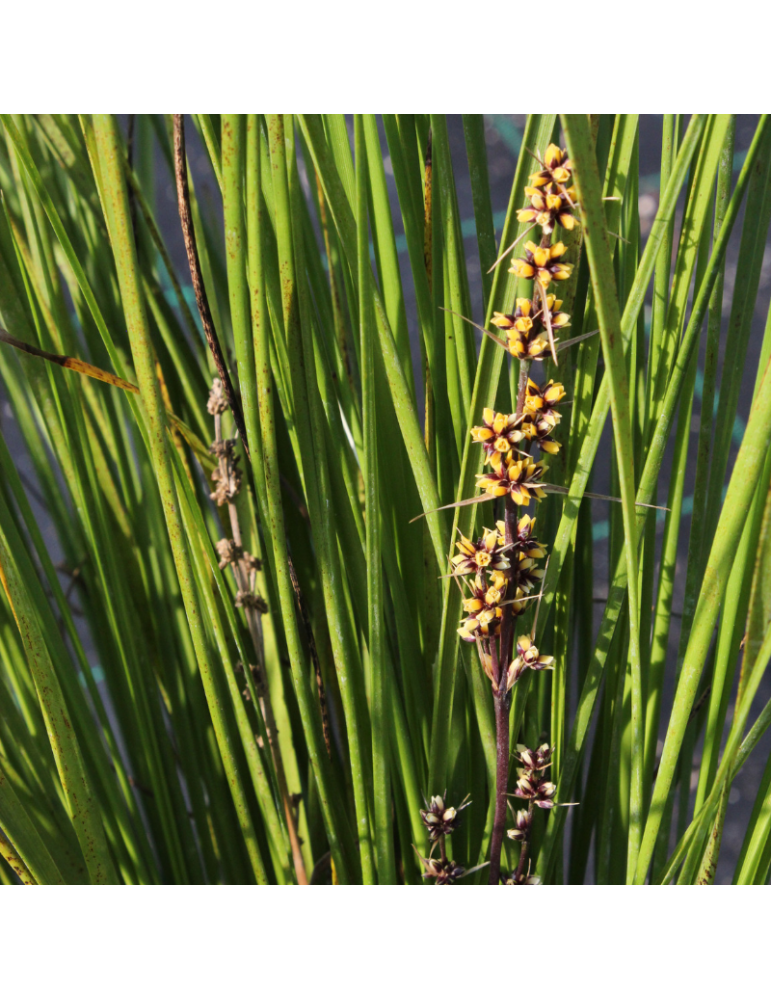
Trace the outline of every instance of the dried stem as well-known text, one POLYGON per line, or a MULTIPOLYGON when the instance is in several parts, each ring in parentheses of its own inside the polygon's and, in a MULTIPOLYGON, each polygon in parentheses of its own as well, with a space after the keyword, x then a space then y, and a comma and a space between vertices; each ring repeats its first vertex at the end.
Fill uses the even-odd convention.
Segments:
POLYGON ((204 285, 193 225, 190 201, 185 149, 184 116, 180 114, 173 114, 174 164, 179 213, 195 297, 207 342, 224 388, 225 394, 248 457, 250 456, 245 425, 241 408, 233 387, 214 325, 204 285))

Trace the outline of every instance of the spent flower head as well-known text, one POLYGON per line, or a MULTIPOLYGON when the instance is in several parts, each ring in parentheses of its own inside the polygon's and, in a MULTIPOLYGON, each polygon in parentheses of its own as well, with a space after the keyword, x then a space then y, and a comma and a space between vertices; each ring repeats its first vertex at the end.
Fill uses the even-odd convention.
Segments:
POLYGON ((212 384, 207 404, 207 409, 210 414, 214 416, 225 412, 228 408, 229 404, 226 397, 222 381, 218 378, 214 378, 212 384))

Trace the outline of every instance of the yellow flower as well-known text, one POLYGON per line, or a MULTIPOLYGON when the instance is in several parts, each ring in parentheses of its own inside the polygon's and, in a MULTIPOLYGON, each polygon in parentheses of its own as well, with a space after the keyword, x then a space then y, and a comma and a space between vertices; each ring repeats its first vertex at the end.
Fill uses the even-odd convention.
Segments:
MULTIPOLYGON (((525 402, 525 406, 535 414, 547 412, 552 409, 562 401, 566 395, 563 384, 551 380, 540 388, 532 379, 528 379, 525 402)), ((559 417, 555 422, 559 422, 559 417)))
MULTIPOLYGON (((542 308, 537 308, 529 298, 517 298, 514 314, 493 313, 492 323, 500 329, 505 330, 507 334, 509 352, 518 359, 526 358, 532 361, 541 360, 549 355, 550 351, 542 308)), ((562 302, 553 295, 547 295, 546 298, 553 334, 570 325, 570 318, 567 313, 559 312, 562 302)))
POLYGON ((510 565, 509 559, 499 551, 505 543, 499 542, 497 530, 485 528, 483 537, 475 543, 461 535, 461 540, 455 543, 460 553, 452 558, 453 571, 459 575, 465 575, 471 573, 476 573, 481 569, 492 572, 508 569, 510 565))
POLYGON ((557 441, 549 435, 544 435, 536 438, 536 441, 540 450, 552 455, 558 454, 561 448, 561 443, 557 441))
POLYGON ((520 428, 525 440, 534 442, 540 450, 548 454, 554 455, 558 454, 562 445, 550 435, 553 427, 551 421, 554 417, 558 423, 561 415, 550 412, 546 418, 540 411, 536 413, 526 408, 520 428))
POLYGON ((542 162, 542 170, 531 175, 531 180, 534 187, 544 187, 548 185, 558 185, 563 186, 570 181, 572 174, 572 165, 567 154, 567 150, 563 150, 554 144, 550 144, 547 149, 542 162))
POLYGON ((544 670, 550 670, 554 668, 554 656, 540 656, 538 648, 534 645, 529 635, 523 635, 518 638, 516 650, 517 655, 507 671, 507 682, 510 688, 516 681, 527 668, 537 671, 544 670))
POLYGON ((538 484, 545 470, 542 464, 533 462, 530 456, 525 456, 520 460, 509 460, 499 473, 477 476, 477 486, 491 496, 497 497, 508 495, 518 505, 528 505, 532 498, 540 500, 546 495, 538 484))
POLYGON ((466 581, 470 596, 463 600, 463 608, 468 616, 461 624, 457 631, 465 641, 473 641, 477 638, 489 638, 497 633, 504 610, 499 606, 506 590, 506 580, 503 572, 497 571, 491 574, 490 585, 486 584, 484 576, 480 571, 472 581, 466 581))
POLYGON ((562 192, 554 190, 554 185, 550 184, 542 189, 535 187, 525 187, 525 193, 532 203, 528 207, 518 210, 517 215, 518 221, 522 223, 534 223, 541 226, 544 234, 550 234, 558 223, 567 230, 572 230, 576 224, 576 220, 572 213, 575 202, 575 188, 562 192))
MULTIPOLYGON (((546 437, 550 432, 561 420, 561 416, 556 408, 566 395, 563 385, 552 380, 540 387, 533 380, 528 379, 525 400, 525 412, 532 420, 538 435, 546 437)), ((523 424, 523 433, 527 433, 523 424)))
POLYGON ((516 425, 519 421, 515 414, 497 413, 488 407, 483 410, 483 426, 471 428, 470 432, 474 443, 482 443, 485 453, 485 464, 489 463, 497 473, 501 471, 504 459, 508 459, 514 445, 522 439, 523 435, 516 425))
POLYGON ((525 279, 535 279, 544 290, 548 287, 552 280, 566 280, 572 273, 573 265, 562 262, 560 259, 567 251, 565 244, 561 242, 545 247, 538 246, 530 240, 525 244, 525 253, 523 258, 512 258, 512 265, 509 271, 519 277, 525 279))

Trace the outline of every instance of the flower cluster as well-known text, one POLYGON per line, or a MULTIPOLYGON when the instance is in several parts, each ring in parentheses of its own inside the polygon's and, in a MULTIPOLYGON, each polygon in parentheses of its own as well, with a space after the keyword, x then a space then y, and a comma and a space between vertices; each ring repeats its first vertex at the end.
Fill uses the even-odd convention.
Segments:
POLYGON ((499 472, 479 475, 477 479, 477 486, 492 497, 510 497, 513 502, 519 506, 527 506, 533 498, 539 500, 544 498, 546 494, 539 484, 546 470, 541 462, 534 462, 528 454, 523 457, 516 460, 512 455, 506 459, 499 472))
POLYGON ((473 578, 464 580, 468 594, 462 602, 467 616, 462 622, 458 632, 464 640, 472 642, 479 638, 488 639, 497 635, 503 612, 501 604, 507 589, 506 573, 510 568, 510 559, 504 554, 505 542, 498 530, 485 528, 483 536, 475 542, 462 535, 456 545, 459 553, 451 559, 454 575, 468 577, 473 573, 473 578))
POLYGON ((511 676, 511 685, 516 682, 526 669, 540 671, 554 669, 554 657, 541 655, 538 649, 533 643, 530 636, 525 635, 518 638, 516 649, 517 655, 513 660, 509 669, 511 676))
MULTIPOLYGON (((545 465, 530 454, 535 447, 548 455, 558 454, 561 445, 552 435, 561 418, 558 408, 565 398, 565 387, 551 379, 541 385, 528 377, 532 363, 550 358, 557 364, 556 335, 570 325, 570 316, 561 310, 563 303, 550 286, 571 279, 574 264, 567 262, 568 247, 551 236, 558 225, 568 232, 576 228, 576 191, 571 185, 572 171, 567 152, 551 144, 525 192, 530 204, 518 211, 518 222, 541 227, 540 243, 526 242, 522 255, 511 260, 510 274, 533 283, 532 298, 517 297, 512 312, 495 312, 492 322, 507 338, 492 337, 519 362, 519 386, 515 413, 484 409, 481 425, 470 428, 472 440, 483 448, 484 467, 476 482, 483 495, 463 502, 503 501, 503 520, 496 521, 496 530, 485 528, 483 536, 475 542, 462 536, 452 561, 453 575, 463 577, 465 590, 463 604, 465 615, 457 631, 464 640, 476 643, 481 666, 490 681, 496 704, 496 740, 498 754, 508 754, 509 727, 508 718, 509 692, 527 670, 542 671, 554 668, 554 657, 542 655, 534 643, 535 630, 516 639, 515 619, 526 611, 528 600, 539 597, 544 571, 538 565, 546 550, 534 535, 535 519, 517 510, 546 497, 545 465)), ((520 809, 509 837, 522 845, 518 865, 508 878, 500 873, 500 851, 504 831, 508 787, 505 775, 497 779, 495 813, 491 844, 491 884, 537 884, 539 880, 526 869, 533 810, 552 808, 555 786, 544 777, 553 750, 545 745, 534 751, 519 747, 521 767, 514 796, 527 802, 527 809, 520 809)), ((427 876, 444 885, 456 878, 454 862, 448 862, 439 830, 445 821, 444 802, 436 799, 424 815, 442 844, 442 860, 421 859, 427 876)), ((454 822, 455 810, 447 810, 449 824, 454 822)))
POLYGON ((567 154, 567 150, 562 150, 552 142, 547 148, 544 158, 541 162, 542 170, 536 172, 530 176, 533 186, 549 191, 557 190, 564 193, 565 186, 572 179, 572 165, 567 154))
POLYGON ((567 187, 572 177, 572 167, 566 151, 551 143, 546 151, 542 165, 543 169, 531 175, 532 186, 525 187, 525 193, 530 200, 531 205, 517 212, 518 221, 525 223, 530 222, 541 227, 545 234, 550 234, 557 223, 570 232, 576 224, 574 213, 576 205, 576 193, 573 187, 567 187))
POLYGON ((556 363, 554 332, 568 325, 569 315, 558 312, 562 302, 545 293, 553 281, 564 281, 571 277, 573 265, 563 260, 568 249, 562 241, 552 243, 552 234, 557 224, 567 231, 575 228, 576 193, 574 188, 568 186, 572 177, 572 167, 566 151, 551 143, 541 163, 542 169, 531 175, 531 186, 524 188, 531 204, 518 211, 518 221, 541 227, 542 237, 539 246, 532 241, 526 242, 523 256, 512 258, 510 272, 519 278, 533 281, 538 300, 517 300, 517 311, 514 315, 496 314, 493 324, 509 331, 509 352, 526 362, 545 358, 545 343, 556 363), (535 330, 536 317, 540 318, 539 329, 535 330), (529 304, 520 308, 520 302, 529 304))
POLYGON ((544 247, 529 241, 525 245, 525 252, 522 258, 513 258, 509 271, 519 278, 526 279, 535 279, 542 290, 547 289, 553 280, 558 281, 567 280, 572 273, 573 265, 565 262, 561 259, 567 251, 565 244, 560 242, 544 247))
POLYGON ((541 388, 533 380, 528 379, 524 404, 524 412, 522 429, 528 439, 534 441, 541 450, 551 454, 557 454, 562 446, 550 435, 561 419, 561 415, 556 408, 565 396, 565 390, 561 383, 555 383, 551 380, 541 388))
POLYGON ((485 464, 491 465, 491 472, 478 476, 478 486, 493 497, 510 495, 517 505, 528 505, 532 494, 538 500, 545 494, 536 486, 544 471, 543 466, 532 461, 528 452, 517 446, 534 442, 543 453, 557 454, 562 446, 552 436, 552 432, 562 418, 557 408, 565 396, 564 386, 551 380, 541 387, 528 378, 522 414, 497 413, 487 407, 483 413, 483 424, 472 428, 470 433, 474 442, 482 445, 485 456, 485 464))
POLYGON ((525 223, 531 222, 542 227, 545 233, 551 233, 557 224, 568 230, 572 230, 576 223, 572 210, 574 203, 575 190, 571 189, 564 194, 534 187, 525 187, 525 193, 531 201, 531 205, 516 212, 518 221, 525 223))
POLYGON ((485 464, 490 464, 495 472, 499 474, 513 456, 513 452, 519 450, 514 447, 523 439, 524 434, 520 426, 522 419, 513 414, 497 413, 490 408, 485 408, 483 412, 483 425, 471 428, 470 432, 474 442, 482 444, 485 455, 485 464))
MULTIPOLYGON (((518 520, 516 529, 513 535, 513 549, 516 554, 511 557, 516 561, 516 577, 518 589, 518 596, 523 598, 531 593, 536 587, 540 588, 545 571, 538 567, 537 560, 544 558, 546 552, 545 548, 533 534, 536 519, 525 515, 518 520)), ((498 522, 499 530, 503 531, 504 522, 498 522)))
POLYGON ((420 811, 422 821, 427 831, 431 847, 428 857, 424 857, 414 848, 424 870, 422 878, 433 879, 436 885, 449 885, 466 875, 475 872, 478 868, 468 870, 463 866, 448 858, 446 851, 445 838, 457 829, 461 821, 461 813, 470 803, 468 795, 457 809, 446 805, 446 791, 444 796, 433 796, 426 805, 426 809, 420 811), (439 859, 432 856, 438 846, 440 854, 439 859))
POLYGON ((521 809, 517 811, 515 818, 515 826, 507 831, 507 836, 514 841, 521 843, 528 840, 532 823, 532 814, 526 809, 521 809))
MULTIPOLYGON (((555 804, 553 800, 556 787, 552 782, 548 781, 543 773, 551 764, 551 758, 554 748, 544 743, 535 751, 523 746, 519 748, 518 760, 522 763, 523 767, 517 771, 519 776, 514 794, 516 797, 527 800, 531 805, 544 809, 551 809, 555 804)), ((535 650, 536 656, 539 651, 535 650)))
MULTIPOLYGON (((544 310, 528 298, 517 298, 515 312, 511 314, 495 312, 492 319, 492 324, 506 332, 509 352, 519 360, 538 361, 544 360, 549 354, 550 348, 544 310)), ((546 298, 546 310, 549 316, 552 336, 571 324, 569 314, 560 311, 563 302, 550 293, 546 298)), ((559 339, 554 338, 555 345, 559 339)))
POLYGON ((503 536, 504 531, 484 528, 482 537, 475 542, 461 535, 460 541, 456 542, 459 553, 451 560, 454 573, 458 575, 465 575, 470 573, 504 571, 510 568, 510 561, 503 551, 505 540, 503 536))
POLYGON ((463 599, 463 607, 467 615, 458 631, 464 640, 473 642, 478 638, 490 639, 498 634, 503 612, 501 602, 506 592, 507 582, 503 571, 492 571, 488 579, 485 573, 478 572, 472 580, 466 580, 469 596, 463 599))
POLYGON ((468 796, 457 809, 451 806, 446 806, 444 800, 446 793, 444 797, 440 796, 433 796, 425 809, 420 811, 422 820, 427 829, 429 840, 432 844, 444 836, 451 835, 460 824, 462 818, 460 814, 470 803, 468 796))
POLYGON ((425 870, 422 877, 426 879, 434 879, 436 885, 450 885, 467 873, 464 867, 449 859, 437 859, 430 856, 425 858, 417 854, 425 870))

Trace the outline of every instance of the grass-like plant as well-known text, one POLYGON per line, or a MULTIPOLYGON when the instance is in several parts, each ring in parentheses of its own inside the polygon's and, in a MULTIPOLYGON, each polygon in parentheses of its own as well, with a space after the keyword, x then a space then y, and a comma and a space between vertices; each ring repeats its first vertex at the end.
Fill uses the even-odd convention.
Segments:
MULTIPOLYGON (((0 448, 0 878, 6 884, 306 883, 365 884, 712 883, 734 779, 771 722, 756 697, 771 654, 771 324, 767 324, 757 374, 745 366, 771 210, 771 124, 762 115, 748 150, 735 150, 735 115, 663 116, 658 209, 644 240, 639 216, 639 116, 532 115, 527 119, 501 235, 496 239, 482 115, 463 116, 484 314, 474 318, 448 124, 443 115, 130 116, 127 136, 114 116, 0 115, 0 379, 7 402, 0 448), (607 584, 595 571, 591 480, 595 462, 612 465, 607 584), (188 267, 176 270, 156 211, 157 160, 175 189, 188 267), (198 130, 222 200, 205 206, 187 168, 185 126, 198 130), (744 212, 728 323, 722 324, 727 245, 744 212), (739 453, 731 452, 734 416, 755 381, 739 453), (695 468, 690 531, 684 518, 686 470, 695 468), (685 582, 681 616, 673 608, 675 573, 685 582), (416 381, 410 346, 421 351, 416 381), (702 402, 694 433, 696 383, 702 402)), ((732 878, 736 884, 766 883, 771 865, 771 759, 761 781, 732 878)))

